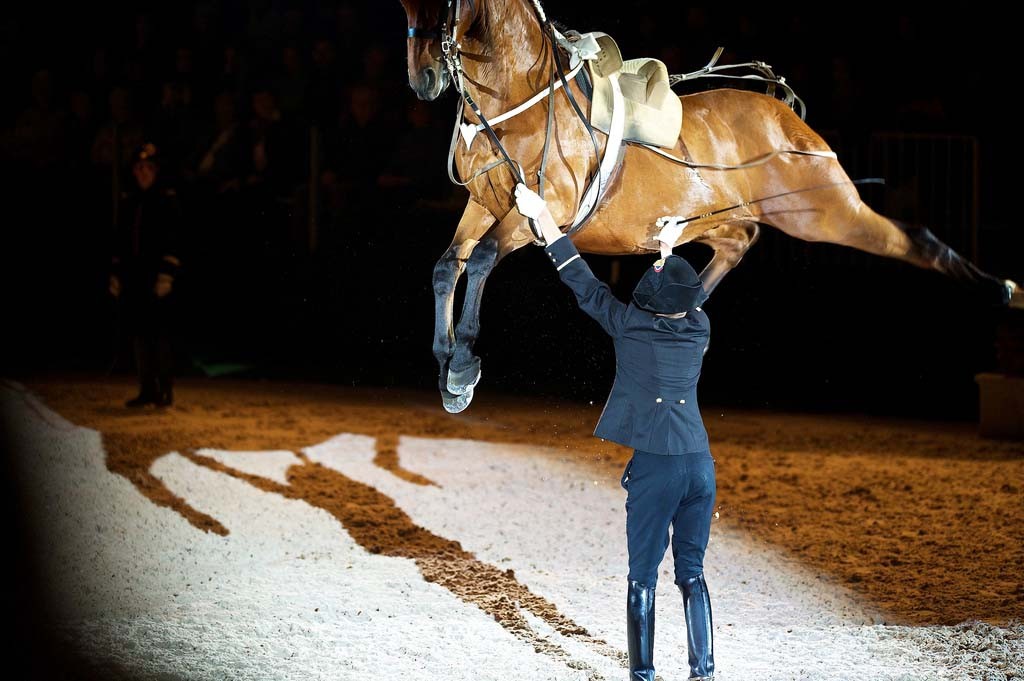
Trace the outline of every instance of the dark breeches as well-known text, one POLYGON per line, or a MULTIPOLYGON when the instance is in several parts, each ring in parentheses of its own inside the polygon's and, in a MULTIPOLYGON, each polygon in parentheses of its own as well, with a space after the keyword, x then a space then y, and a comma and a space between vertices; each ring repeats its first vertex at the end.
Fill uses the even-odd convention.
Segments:
POLYGON ((715 463, 710 451, 673 455, 663 455, 635 450, 622 476, 621 484, 627 490, 626 509, 626 526, 630 579, 652 586, 657 583, 658 569, 670 541, 669 528, 673 528, 671 539, 676 584, 703 572, 703 561, 710 534, 710 526, 716 499, 715 463))

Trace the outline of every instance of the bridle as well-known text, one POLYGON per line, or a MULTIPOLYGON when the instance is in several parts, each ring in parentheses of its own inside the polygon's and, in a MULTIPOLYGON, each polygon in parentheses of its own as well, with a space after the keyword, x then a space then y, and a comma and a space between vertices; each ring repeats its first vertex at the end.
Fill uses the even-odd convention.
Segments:
MULTIPOLYGON (((459 42, 455 34, 461 17, 462 0, 446 0, 446 7, 445 12, 433 28, 425 28, 413 26, 408 27, 407 37, 439 41, 445 68, 449 71, 450 77, 459 79, 458 89, 464 93, 464 85, 461 81, 462 77, 461 58, 458 50, 459 42)), ((471 9, 475 8, 474 0, 467 0, 471 9)))
MULTIPOLYGON (((425 28, 412 26, 408 27, 407 37, 412 38, 417 38, 439 40, 443 34, 448 34, 448 25, 453 5, 453 0, 447 0, 447 6, 445 14, 438 22, 434 28, 425 28)), ((458 17, 458 9, 456 9, 456 24, 458 17)), ((452 31, 455 31, 453 26, 452 31)))
MULTIPOLYGON (((521 165, 512 159, 483 113, 466 87, 461 57, 461 46, 456 32, 461 16, 462 0, 447 0, 446 10, 442 18, 434 28, 408 27, 407 37, 439 40, 444 65, 464 101, 477 116, 483 129, 502 158, 479 169, 467 181, 457 181, 454 176, 450 154, 448 173, 453 183, 465 186, 479 176, 502 164, 507 165, 516 183, 525 183, 521 165)), ((554 67, 551 73, 548 95, 548 110, 544 145, 538 172, 538 194, 543 198, 546 167, 553 123, 555 83, 556 75, 573 109, 589 133, 597 162, 590 182, 601 182, 599 170, 600 160, 599 147, 594 129, 569 88, 558 52, 558 45, 568 46, 567 40, 559 34, 546 16, 539 0, 532 0, 544 35, 550 41, 554 67)), ((592 215, 598 206, 595 201, 586 216, 569 230, 570 234, 583 225, 592 215)), ((455 129, 453 133, 453 151, 462 117, 462 102, 459 102, 455 129)), ((529 219, 530 227, 539 243, 543 243, 542 234, 535 220, 529 219)), ((466 0, 473 9, 475 0, 466 0)))

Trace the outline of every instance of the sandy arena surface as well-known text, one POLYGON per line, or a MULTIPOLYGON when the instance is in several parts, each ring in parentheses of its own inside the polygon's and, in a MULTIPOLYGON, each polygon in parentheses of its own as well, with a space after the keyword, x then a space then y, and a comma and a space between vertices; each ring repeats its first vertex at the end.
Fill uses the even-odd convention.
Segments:
MULTIPOLYGON (((130 382, 79 378, 0 383, 0 404, 13 430, 38 536, 47 538, 44 566, 63 604, 61 634, 92 658, 144 679, 364 678, 383 665, 390 679, 624 679, 625 493, 617 482, 631 451, 591 436, 602 406, 532 402, 480 392, 467 412, 449 416, 432 393, 266 382, 181 380, 171 410, 129 411, 120 406, 133 392, 130 382)), ((971 425, 892 421, 873 418, 725 411, 704 407, 718 478, 718 503, 705 565, 714 613, 717 679, 1024 679, 1024 446, 980 439, 971 425)), ((686 679, 685 628, 667 554, 659 583, 656 664, 662 679, 686 679)))

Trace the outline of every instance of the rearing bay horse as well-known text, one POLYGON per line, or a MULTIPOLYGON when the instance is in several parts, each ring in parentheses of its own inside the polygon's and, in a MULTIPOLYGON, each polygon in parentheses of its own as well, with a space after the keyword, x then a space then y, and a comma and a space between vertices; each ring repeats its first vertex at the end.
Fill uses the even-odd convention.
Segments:
MULTIPOLYGON (((700 275, 709 294, 756 240, 762 223, 800 239, 844 245, 938 271, 978 290, 981 300, 1018 305, 1022 296, 1015 283, 989 276, 923 228, 904 225, 876 213, 865 204, 836 158, 786 153, 764 163, 738 169, 719 170, 678 165, 641 146, 626 143, 621 164, 590 221, 571 237, 581 252, 616 256, 656 252, 659 217, 702 215, 728 205, 736 209, 689 222, 675 245, 695 240, 711 247, 715 254, 700 275)), ((402 0, 410 30, 407 47, 409 84, 421 100, 435 100, 456 77, 446 65, 441 46, 460 53, 465 88, 487 120, 508 111, 549 87, 556 53, 564 71, 568 70, 566 54, 553 50, 536 7, 526 0, 402 0)), ((484 283, 495 265, 510 252, 534 242, 534 232, 513 205, 516 179, 491 138, 481 133, 468 145, 459 139, 453 160, 461 178, 468 178, 491 163, 499 163, 466 184, 470 196, 451 244, 435 265, 433 280, 436 310, 434 353, 441 367, 439 384, 445 409, 455 413, 467 408, 480 375, 480 360, 471 352, 479 332, 479 313, 484 283), (457 325, 452 324, 456 281, 464 273, 468 276, 465 298, 457 325)), ((683 125, 673 155, 707 165, 738 166, 782 149, 826 153, 830 148, 789 106, 773 97, 743 90, 718 89, 683 96, 683 125)), ((551 143, 544 196, 558 225, 573 222, 589 177, 598 164, 592 139, 563 92, 556 92, 551 120, 551 143)), ((493 129, 501 145, 521 167, 527 184, 536 188, 548 121, 548 97, 493 129)), ((568 84, 581 107, 588 107, 588 99, 571 79, 568 84)), ((481 122, 466 102, 460 103, 467 123, 481 122)), ((607 137, 598 131, 597 141, 602 153, 607 137)))

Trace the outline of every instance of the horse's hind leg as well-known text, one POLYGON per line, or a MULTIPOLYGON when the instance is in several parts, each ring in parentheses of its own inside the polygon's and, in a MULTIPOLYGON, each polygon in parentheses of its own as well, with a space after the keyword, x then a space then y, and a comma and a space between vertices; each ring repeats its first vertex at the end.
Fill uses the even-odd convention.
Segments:
MULTIPOLYGON (((748 221, 738 221, 720 225, 701 234, 696 240, 709 246, 714 250, 714 254, 699 276, 705 291, 710 295, 727 273, 737 266, 746 252, 756 242, 761 228, 757 223, 748 221)), ((704 349, 705 354, 710 347, 710 343, 704 349)))
POLYGON ((986 273, 942 242, 927 227, 907 225, 898 221, 890 220, 910 238, 913 245, 910 253, 921 262, 915 263, 923 267, 930 267, 946 274, 963 283, 973 286, 983 294, 990 303, 1003 305, 1012 303, 1017 286, 1014 282, 998 279, 986 273))
MULTIPOLYGON (((809 241, 823 241, 852 247, 873 254, 900 259, 922 268, 936 270, 977 291, 981 299, 996 304, 1009 304, 1014 284, 985 273, 940 240, 928 228, 906 225, 878 214, 865 204, 852 186, 847 185, 791 195, 765 203, 760 221, 773 225, 789 235, 809 241)), ((835 179, 849 181, 844 172, 836 165, 835 179)))
POLYGON ((720 225, 703 233, 696 241, 707 244, 714 249, 714 255, 699 275, 705 290, 709 295, 729 271, 736 267, 746 252, 756 241, 759 235, 760 227, 756 222, 740 221, 720 225))

